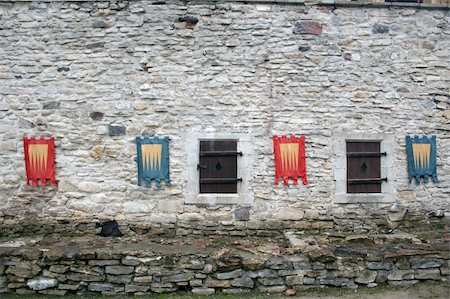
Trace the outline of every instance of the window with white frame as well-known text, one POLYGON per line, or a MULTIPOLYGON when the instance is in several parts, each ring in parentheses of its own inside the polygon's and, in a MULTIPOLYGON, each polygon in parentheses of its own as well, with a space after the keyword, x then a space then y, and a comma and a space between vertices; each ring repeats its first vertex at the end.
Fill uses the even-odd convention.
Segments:
POLYGON ((185 140, 187 157, 187 191, 185 199, 186 204, 214 205, 215 204, 243 204, 250 203, 249 186, 251 178, 251 167, 253 160, 253 149, 252 136, 249 134, 221 134, 212 133, 208 134, 191 134, 187 135, 185 140))
POLYGON ((334 138, 333 144, 335 157, 334 172, 334 178, 336 185, 336 191, 334 195, 333 203, 355 203, 390 202, 395 201, 394 187, 395 177, 394 159, 395 153, 395 136, 391 134, 382 134, 350 133, 348 134, 337 134, 334 138))

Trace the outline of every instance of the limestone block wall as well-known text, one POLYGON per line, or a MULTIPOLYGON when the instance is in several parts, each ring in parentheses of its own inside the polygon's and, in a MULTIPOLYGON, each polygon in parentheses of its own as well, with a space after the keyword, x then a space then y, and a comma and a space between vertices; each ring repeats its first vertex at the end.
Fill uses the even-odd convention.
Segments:
POLYGON ((401 224, 403 229, 441 225, 448 217, 450 187, 449 18, 447 9, 424 9, 417 7, 395 7, 391 8, 308 6, 300 4, 182 1, 29 2, 1 1, 0 6, 0 189, 0 225, 4 234, 34 231, 85 230, 97 219, 114 219, 136 231, 156 233, 177 232, 181 234, 224 231, 238 234, 284 228, 362 232, 392 229, 401 224), (187 149, 202 134, 209 137, 228 135, 244 136, 252 143, 251 163, 246 167, 248 198, 231 204, 192 204, 187 201, 187 191, 192 181, 187 149), (335 202, 336 143, 344 135, 384 134, 393 139, 391 184, 393 192, 390 202, 341 204, 335 202), (137 186, 136 150, 134 140, 135 135, 170 136, 170 167, 172 186, 148 189, 137 186), (308 186, 275 185, 272 134, 291 134, 306 135, 308 186), (22 139, 24 135, 55 136, 57 187, 31 188, 26 186, 22 139), (404 136, 411 134, 437 135, 437 164, 439 183, 408 184, 404 136), (428 218, 430 212, 446 218, 428 218))

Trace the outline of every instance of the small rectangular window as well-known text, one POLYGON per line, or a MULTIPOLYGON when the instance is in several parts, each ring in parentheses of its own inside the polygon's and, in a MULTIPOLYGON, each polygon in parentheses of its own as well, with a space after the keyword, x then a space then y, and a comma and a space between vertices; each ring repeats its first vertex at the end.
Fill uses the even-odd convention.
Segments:
POLYGON ((200 185, 200 193, 237 193, 237 185, 240 180, 237 176, 237 156, 242 154, 237 152, 237 140, 200 140, 199 164, 198 167, 199 171, 200 185))
POLYGON ((381 177, 381 156, 385 155, 384 153, 380 153, 380 142, 355 142, 346 142, 347 164, 347 193, 381 193, 381 185, 383 180, 381 177))

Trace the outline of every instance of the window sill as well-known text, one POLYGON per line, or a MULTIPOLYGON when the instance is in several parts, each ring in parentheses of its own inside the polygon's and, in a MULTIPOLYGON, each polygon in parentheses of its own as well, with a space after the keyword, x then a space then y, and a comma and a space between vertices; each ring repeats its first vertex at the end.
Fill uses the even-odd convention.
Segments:
POLYGON ((336 194, 334 198, 333 203, 338 204, 342 204, 365 203, 388 203, 395 202, 395 196, 392 194, 385 194, 379 193, 381 194, 375 193, 377 194, 371 193, 361 193, 359 194, 336 194))
POLYGON ((239 204, 246 202, 242 195, 236 194, 211 194, 199 194, 187 196, 185 202, 186 204, 207 205, 213 205, 222 204, 226 205, 239 204))

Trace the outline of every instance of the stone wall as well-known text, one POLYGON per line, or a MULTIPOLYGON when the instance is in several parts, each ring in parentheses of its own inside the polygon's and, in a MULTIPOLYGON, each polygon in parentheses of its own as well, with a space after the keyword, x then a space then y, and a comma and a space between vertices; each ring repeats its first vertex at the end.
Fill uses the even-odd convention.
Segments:
POLYGON ((450 166, 449 47, 449 18, 447 9, 344 7, 313 6, 268 3, 156 1, 56 2, 0 2, 0 81, 0 223, 2 235, 36 232, 81 232, 93 229, 93 221, 115 218, 124 230, 153 234, 255 234, 289 228, 317 231, 363 232, 374 231, 385 232, 399 226, 404 230, 442 228, 448 219, 450 166), (231 204, 196 205, 185 202, 190 183, 187 147, 197 141, 188 136, 249 135, 253 146, 247 200, 231 204), (335 204, 336 137, 343 134, 389 134, 394 140, 393 172, 389 181, 394 191, 391 202, 335 204), (170 135, 170 157, 172 186, 148 189, 137 186, 136 151, 134 141, 136 135, 170 135), (271 135, 289 133, 306 135, 308 186, 274 185, 274 165, 271 135), (25 185, 22 139, 24 135, 55 136, 58 187, 30 188, 25 185), (440 183, 408 184, 404 136, 410 134, 438 135, 437 165, 440 183))
POLYGON ((334 236, 322 241, 303 240, 303 246, 288 248, 269 242, 252 244, 244 239, 227 240, 230 246, 218 247, 217 240, 195 241, 190 244, 183 243, 178 240, 167 241, 162 244, 152 244, 138 239, 128 244, 115 240, 88 239, 52 242, 46 239, 36 245, 13 248, 0 243, 0 292, 14 292, 20 294, 30 294, 37 293, 53 295, 96 293, 107 295, 126 293, 136 295, 167 292, 188 291, 195 294, 210 295, 216 293, 236 294, 254 291, 268 293, 280 293, 288 289, 300 290, 322 287, 342 287, 355 289, 360 286, 369 287, 385 284, 407 286, 423 281, 447 281, 450 273, 448 243, 422 243, 419 239, 402 236, 390 236, 386 238, 354 236, 343 245, 334 236))

